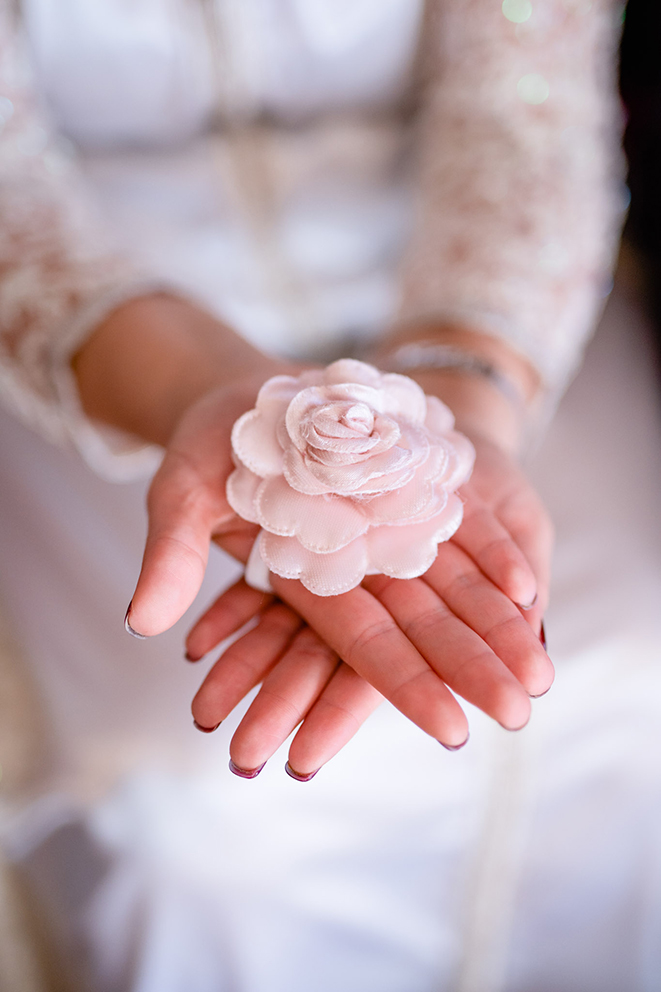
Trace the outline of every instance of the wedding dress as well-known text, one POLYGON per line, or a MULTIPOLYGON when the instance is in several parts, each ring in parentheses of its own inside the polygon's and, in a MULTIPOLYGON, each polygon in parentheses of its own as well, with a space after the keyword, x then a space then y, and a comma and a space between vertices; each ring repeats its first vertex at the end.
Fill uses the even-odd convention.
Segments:
MULTIPOLYGON (((199 300, 260 346, 277 353, 326 358, 379 332, 392 317, 459 316, 521 348, 541 372, 550 409, 573 372, 605 293, 621 196, 614 144, 617 127, 610 69, 616 20, 608 2, 497 3, 439 0, 426 13, 414 0, 139 0, 25 0, 0 14, 0 290, 3 508, 0 589, 45 710, 33 730, 47 750, 38 786, 3 803, 3 841, 48 914, 53 942, 78 986, 101 992, 247 992, 580 989, 652 989, 658 973, 658 812, 649 787, 657 768, 654 725, 658 654, 649 619, 660 582, 654 543, 637 533, 627 467, 636 457, 627 429, 649 441, 648 480, 659 478, 635 350, 603 340, 640 417, 613 402, 600 406, 578 399, 580 430, 560 410, 538 466, 542 489, 563 526, 551 648, 561 675, 525 733, 514 738, 471 710, 471 746, 450 756, 385 706, 306 789, 285 777, 277 754, 256 782, 237 781, 226 770, 227 744, 238 715, 209 739, 193 730, 188 704, 201 676, 181 661, 183 622, 155 641, 133 642, 120 627, 144 540, 144 481, 159 452, 84 419, 68 359, 99 319, 121 301, 166 286, 199 300), (624 603, 611 583, 605 531, 631 576, 624 603), (594 411, 611 418, 618 458, 599 448, 594 411), (605 471, 594 514, 585 515, 595 468, 605 471), (597 686, 597 699, 585 717, 587 694, 597 686)), ((200 608, 239 570, 219 553, 210 564, 200 608)), ((597 351, 591 382, 598 398, 605 389, 597 351)))

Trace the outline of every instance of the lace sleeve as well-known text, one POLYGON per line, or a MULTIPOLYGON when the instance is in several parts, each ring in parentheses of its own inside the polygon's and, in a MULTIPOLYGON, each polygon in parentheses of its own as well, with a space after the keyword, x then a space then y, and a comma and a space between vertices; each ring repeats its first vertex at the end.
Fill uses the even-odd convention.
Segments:
POLYGON ((30 82, 30 70, 14 19, 5 3, 0 11, 0 397, 4 405, 55 443, 73 443, 98 473, 119 480, 145 473, 156 463, 156 450, 120 432, 88 421, 81 408, 69 360, 82 341, 99 320, 122 301, 154 289, 156 285, 113 251, 85 193, 83 180, 65 143, 52 134, 30 82))
POLYGON ((616 45, 622 9, 607 0, 469 0, 445 0, 432 5, 426 38, 430 78, 421 126, 420 194, 416 226, 404 265, 402 319, 406 322, 438 317, 453 318, 502 337, 530 359, 543 378, 551 400, 559 395, 578 362, 581 350, 610 287, 610 273, 624 204, 619 136, 620 112, 616 96, 616 45))

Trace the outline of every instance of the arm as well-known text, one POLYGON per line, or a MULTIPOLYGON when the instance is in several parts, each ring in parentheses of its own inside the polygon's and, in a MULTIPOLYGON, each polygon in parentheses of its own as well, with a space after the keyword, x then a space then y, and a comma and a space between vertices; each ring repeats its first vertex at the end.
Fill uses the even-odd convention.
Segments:
MULTIPOLYGON (((258 386, 269 376, 288 369, 253 349, 227 327, 187 301, 170 295, 112 249, 69 147, 55 136, 33 86, 17 20, 5 4, 0 11, 0 380, 2 401, 15 413, 55 443, 74 444, 97 472, 117 481, 147 473, 157 465, 162 453, 155 445, 167 445, 183 415, 200 401, 198 417, 211 427, 200 436, 204 478, 193 481, 189 472, 171 484, 167 466, 183 466, 187 455, 172 448, 151 497, 165 516, 170 540, 153 540, 147 553, 158 585, 154 597, 171 587, 176 595, 162 604, 165 628, 186 608, 201 579, 210 536, 229 513, 224 500, 224 479, 231 467, 227 441, 232 421, 253 403, 258 386), (201 514, 206 529, 200 557, 191 552, 187 533, 197 525, 201 514), (184 488, 190 517, 166 517, 184 488), (186 532, 179 546, 183 553, 174 560, 166 555, 177 544, 173 533, 180 522, 186 532), (170 583, 169 563, 178 579, 170 583)), ((290 697, 317 698, 338 665, 338 659, 309 630, 296 639, 313 671, 303 687, 287 676, 290 697)), ((362 720, 379 696, 349 672, 338 671, 332 690, 350 685, 354 708, 362 695, 362 720)), ((232 534, 225 527, 224 540, 235 556, 244 558, 255 534, 239 525, 232 534)), ((280 640, 272 624, 267 641, 270 653, 282 640, 283 634, 300 628, 300 619, 280 605, 280 640)), ((268 620, 269 598, 259 596, 259 604, 268 620)), ((249 598, 250 616, 257 607, 249 598)), ((195 442, 201 434, 194 426, 195 442)))
MULTIPOLYGON (((153 440, 168 441, 168 455, 153 484, 150 501, 151 525, 143 570, 134 599, 130 622, 143 633, 155 633, 173 623, 191 602, 200 583, 211 535, 240 558, 251 535, 227 514, 223 485, 229 464, 229 425, 254 397, 255 381, 224 377, 228 370, 219 351, 207 326, 208 316, 178 309, 185 304, 154 296, 150 301, 127 303, 113 311, 78 348, 75 363, 81 395, 90 415, 153 440), (147 358, 159 356, 148 376, 148 403, 144 402, 147 358), (189 329, 184 337, 177 328, 182 316, 189 329), (143 335, 153 335, 149 347, 143 348, 143 335)), ((379 584, 331 604, 308 599, 297 584, 281 583, 278 590, 321 634, 331 647, 429 733, 453 746, 465 740, 466 718, 445 687, 446 682, 509 726, 519 726, 527 719, 529 705, 526 694, 549 684, 548 663, 530 631, 497 582, 487 589, 496 612, 508 609, 523 642, 514 637, 503 647, 492 647, 471 603, 458 627, 449 669, 416 636, 405 585, 392 597, 379 584), (469 651, 481 652, 488 673, 476 671, 467 682, 458 674, 469 651), (378 641, 365 636, 369 629, 380 632, 378 641), (408 626, 412 636, 401 633, 408 626)), ((303 726, 324 725, 313 697, 308 696, 309 715, 303 726)), ((250 350, 263 379, 277 369, 250 350)), ((460 558, 459 577, 475 569, 475 559, 460 558)), ((476 545, 489 544, 489 534, 483 535, 476 545)), ((230 343, 232 334, 220 333, 230 343)), ((503 571, 495 562, 496 575, 503 571)), ((507 575, 499 578, 507 586, 507 575)))
POLYGON ((56 444, 75 444, 94 469, 118 480, 154 469, 159 454, 136 438, 94 424, 83 413, 69 359, 98 322, 124 301, 153 290, 154 281, 115 251, 88 196, 71 148, 55 134, 34 88, 19 26, 11 4, 3 4, 0 13, 0 370, 2 402, 56 444))
MULTIPOLYGON (((471 437, 478 450, 477 470, 467 488, 466 521, 449 546, 443 546, 423 588, 372 580, 365 584, 432 665, 460 695, 476 700, 479 685, 458 686, 455 674, 414 631, 423 626, 415 605, 433 589, 437 595, 429 610, 448 605, 481 640, 472 643, 489 658, 488 647, 534 696, 549 687, 549 672, 524 642, 517 663, 517 615, 496 593, 502 591, 524 607, 524 620, 538 633, 548 597, 552 528, 543 507, 515 461, 538 422, 547 417, 578 362, 582 346, 593 326, 607 285, 620 215, 615 74, 616 11, 610 2, 571 6, 557 2, 534 6, 532 19, 518 26, 503 15, 500 4, 450 1, 433 5, 426 35, 430 80, 421 116, 418 218, 403 271, 403 303, 398 324, 373 358, 384 365, 402 342, 431 339, 459 347, 492 363, 510 380, 522 401, 516 409, 487 379, 446 370, 412 372, 427 392, 439 394, 455 411, 458 427, 471 437), (495 644, 492 629, 477 615, 480 607, 509 624, 506 643, 495 644), (469 585, 478 566, 481 585, 473 583, 471 596, 461 603, 447 583, 449 574, 469 585)), ((290 588, 283 592, 346 658, 352 645, 338 642, 338 625, 328 625, 304 590, 290 588)), ((197 697, 195 711, 209 720, 223 709, 221 668, 215 668, 197 697)), ((271 751, 249 713, 234 746, 256 763, 271 751)), ((222 599, 189 635, 199 655, 214 645, 213 625, 220 622, 222 599)), ((483 697, 478 704, 511 727, 516 715, 504 713, 483 697)), ((329 756, 312 747, 298 751, 312 769, 329 756)), ((393 690, 354 658, 352 663, 387 694, 393 690)), ((306 741, 315 716, 313 709, 293 744, 306 741)), ((459 652, 465 662, 472 645, 466 640, 459 652)), ((447 650, 448 636, 439 629, 438 642, 447 650)), ((488 686, 488 676, 482 671, 476 681, 488 686)))
POLYGON ((619 7, 610 0, 584 4, 550 0, 542 4, 511 4, 512 16, 531 14, 518 25, 504 15, 508 5, 479 0, 448 0, 431 4, 427 34, 428 81, 419 134, 418 215, 403 267, 403 299, 394 340, 438 333, 503 362, 507 373, 519 379, 523 396, 533 408, 554 404, 579 362, 582 347, 593 328, 609 284, 622 214, 623 164, 619 145, 621 117, 616 82, 619 7))

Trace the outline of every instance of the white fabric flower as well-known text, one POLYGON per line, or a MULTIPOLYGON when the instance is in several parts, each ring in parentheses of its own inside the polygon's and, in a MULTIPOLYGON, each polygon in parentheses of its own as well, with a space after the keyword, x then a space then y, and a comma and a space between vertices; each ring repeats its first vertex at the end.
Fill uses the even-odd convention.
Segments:
POLYGON ((454 431, 454 416, 438 398, 426 395, 410 377, 382 372, 363 362, 346 359, 296 377, 277 376, 264 383, 254 408, 234 423, 232 442, 237 467, 226 483, 229 503, 239 516, 262 526, 247 572, 247 580, 264 587, 264 578, 257 579, 255 566, 260 560, 274 574, 299 580, 313 593, 323 596, 341 594, 357 586, 367 574, 383 573, 400 579, 422 575, 436 558, 437 544, 452 537, 462 520, 463 504, 454 491, 469 478, 476 453, 466 437, 454 431))

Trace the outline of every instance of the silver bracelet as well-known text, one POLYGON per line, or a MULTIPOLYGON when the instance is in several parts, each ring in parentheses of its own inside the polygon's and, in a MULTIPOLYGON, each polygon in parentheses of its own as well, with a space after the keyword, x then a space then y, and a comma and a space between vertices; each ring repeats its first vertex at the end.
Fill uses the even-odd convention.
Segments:
POLYGON ((517 412, 522 414, 526 408, 525 399, 521 391, 509 377, 504 374, 489 360, 454 345, 441 344, 431 341, 423 341, 403 345, 379 360, 379 365, 388 371, 406 374, 413 371, 440 369, 453 370, 482 377, 488 381, 513 405, 517 412))

